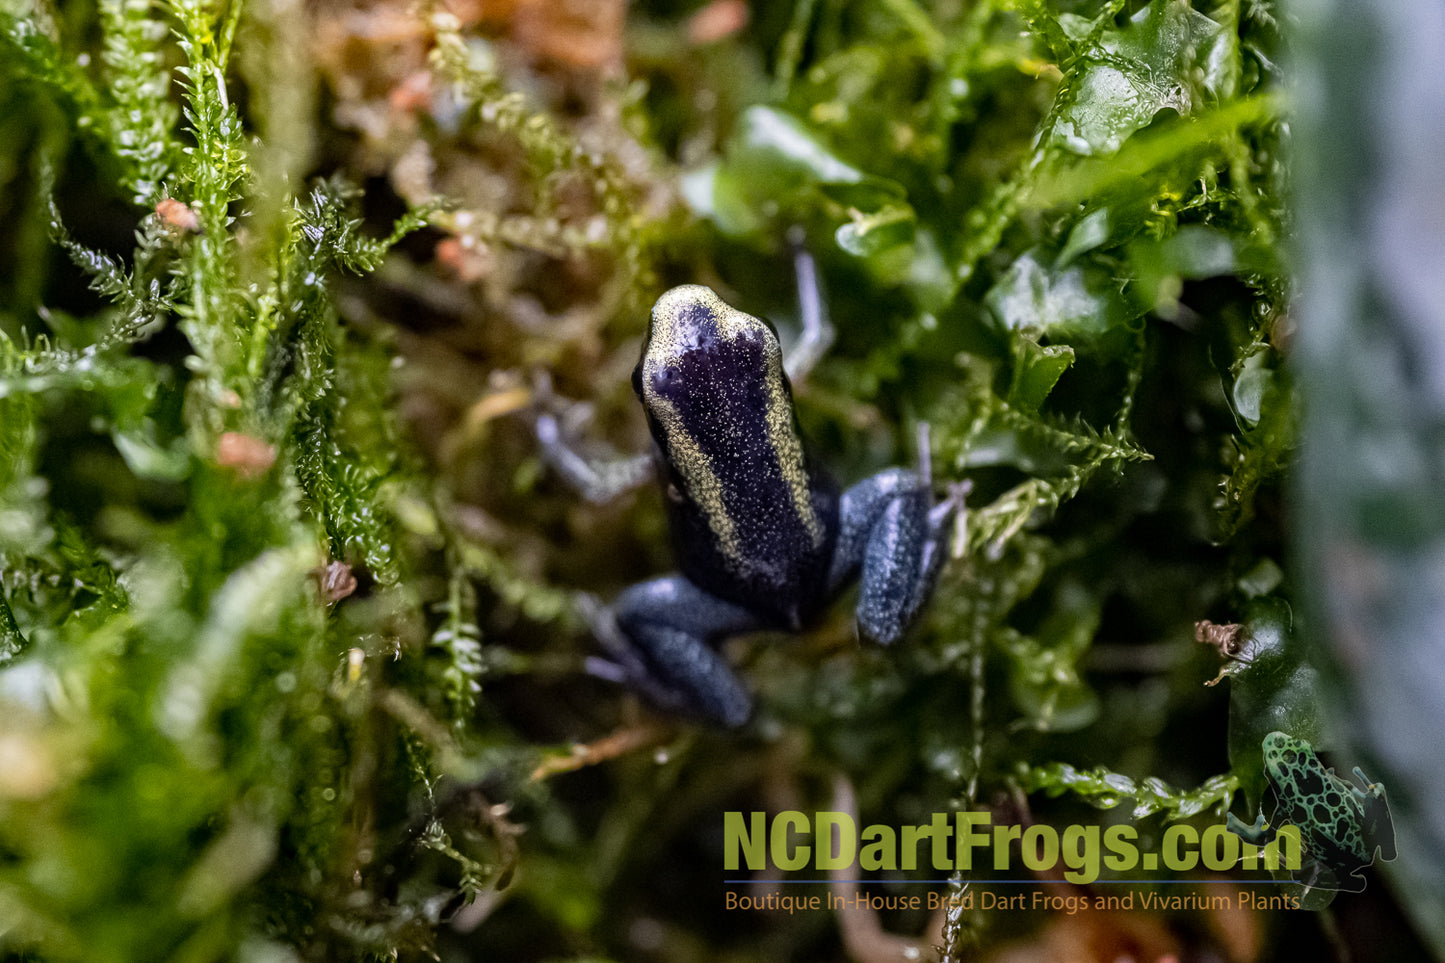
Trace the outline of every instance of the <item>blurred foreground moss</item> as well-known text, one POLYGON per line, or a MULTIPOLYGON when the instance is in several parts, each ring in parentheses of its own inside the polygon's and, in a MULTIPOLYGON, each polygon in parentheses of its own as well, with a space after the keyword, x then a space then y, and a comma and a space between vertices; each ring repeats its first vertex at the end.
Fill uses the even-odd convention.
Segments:
MULTIPOLYGON (((10 316, 0 337, 0 506, 5 627, 0 696, 6 721, 0 795, 0 930, 7 945, 57 959, 202 959, 376 953, 426 947, 446 894, 473 894, 495 882, 510 863, 511 840, 502 830, 454 847, 434 802, 417 809, 407 787, 430 787, 437 744, 411 734, 445 726, 476 686, 475 629, 461 609, 434 640, 410 564, 434 543, 421 506, 405 521, 398 505, 425 506, 426 489, 400 452, 384 345, 338 327, 333 295, 338 272, 371 273, 394 242, 424 222, 424 211, 406 214, 383 241, 364 236, 352 210, 354 190, 327 181, 294 198, 278 191, 296 172, 266 183, 226 79, 241 8, 176 2, 161 16, 146 3, 102 3, 97 10, 102 39, 97 66, 47 7, 4 13, 3 48, 12 97, 31 97, 37 196, 28 216, 41 220, 102 304, 85 317, 45 312, 46 335, 24 316, 10 316), (134 211, 134 249, 115 253, 82 244, 63 223, 60 174, 81 197, 104 198, 110 178, 134 211), (431 848, 452 862, 451 878, 435 884, 376 878, 395 852, 431 848), (73 169, 78 156, 93 166, 90 183, 73 169), (82 142, 80 155, 62 149, 70 135, 82 142), (392 686, 429 693, 412 701, 392 686)), ((297 129, 262 111, 271 149, 302 161, 297 129)))

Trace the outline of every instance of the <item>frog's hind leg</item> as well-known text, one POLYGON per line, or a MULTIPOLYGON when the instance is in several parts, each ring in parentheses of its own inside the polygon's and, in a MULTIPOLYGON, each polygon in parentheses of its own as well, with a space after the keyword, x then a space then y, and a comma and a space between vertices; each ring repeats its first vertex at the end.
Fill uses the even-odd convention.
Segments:
POLYGON ((751 611, 709 595, 681 576, 668 576, 627 588, 610 608, 594 607, 587 615, 599 640, 608 651, 608 660, 591 664, 595 673, 624 683, 662 710, 735 728, 744 724, 752 713, 752 695, 723 656, 711 646, 715 640, 763 627, 751 611))
POLYGON ((1353 769, 1355 777, 1367 787, 1363 790, 1356 788, 1352 791, 1361 812, 1361 826, 1367 852, 1373 854, 1377 846, 1380 851, 1380 857, 1387 861, 1396 858, 1397 852, 1395 835, 1385 787, 1370 780, 1358 766, 1353 769))

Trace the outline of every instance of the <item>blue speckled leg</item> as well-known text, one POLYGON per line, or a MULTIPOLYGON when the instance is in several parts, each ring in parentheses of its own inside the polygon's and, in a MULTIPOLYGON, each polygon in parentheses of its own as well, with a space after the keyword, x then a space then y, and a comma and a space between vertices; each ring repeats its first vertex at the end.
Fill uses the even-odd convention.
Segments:
POLYGON ((709 644, 717 639, 761 628, 763 624, 749 610, 709 595, 678 574, 638 584, 624 591, 612 606, 596 614, 593 624, 599 639, 607 649, 622 681, 664 710, 732 727, 741 726, 751 716, 752 695, 724 658, 709 644))
POLYGON ((931 591, 945 557, 941 543, 958 509, 958 495, 952 495, 945 501, 933 506, 930 486, 918 472, 891 468, 857 484, 843 494, 840 504, 840 531, 829 575, 829 586, 838 587, 860 569, 860 594, 856 612, 861 636, 889 645, 903 634, 931 591))

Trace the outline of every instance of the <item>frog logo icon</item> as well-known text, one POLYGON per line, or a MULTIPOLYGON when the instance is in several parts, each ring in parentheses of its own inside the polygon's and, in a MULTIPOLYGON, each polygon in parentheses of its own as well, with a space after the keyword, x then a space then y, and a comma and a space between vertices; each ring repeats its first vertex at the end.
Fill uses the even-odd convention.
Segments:
POLYGON ((1278 800, 1273 826, 1267 820, 1262 808, 1253 826, 1246 826, 1231 813, 1228 817, 1227 828, 1251 844, 1265 846, 1275 839, 1279 826, 1288 823, 1299 829, 1303 850, 1301 864, 1292 877, 1308 889, 1351 892, 1361 892, 1367 883, 1360 871, 1373 864, 1377 849, 1384 862, 1396 857, 1395 835, 1384 785, 1369 780, 1358 766, 1352 770, 1361 787, 1336 775, 1333 769, 1324 766, 1308 741, 1277 731, 1269 733, 1262 742, 1265 772, 1278 800))

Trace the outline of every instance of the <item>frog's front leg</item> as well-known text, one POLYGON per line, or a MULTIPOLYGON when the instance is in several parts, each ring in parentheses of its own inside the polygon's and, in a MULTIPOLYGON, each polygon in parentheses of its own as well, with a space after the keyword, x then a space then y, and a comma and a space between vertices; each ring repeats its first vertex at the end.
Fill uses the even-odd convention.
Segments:
POLYGON ((1248 827, 1231 812, 1227 816, 1226 829, 1253 845, 1262 847, 1267 845, 1276 837, 1277 833, 1269 824, 1263 812, 1259 813, 1253 825, 1248 827))
POLYGON ((875 475, 844 491, 839 508, 839 532, 828 580, 831 592, 859 572, 860 592, 856 613, 860 635, 883 644, 890 644, 902 635, 932 590, 944 558, 943 542, 961 502, 961 489, 955 489, 946 500, 934 506, 927 474, 894 468, 875 475))
POLYGON ((578 443, 592 412, 591 405, 568 401, 554 393, 549 376, 543 371, 534 375, 532 412, 534 432, 539 444, 539 453, 543 462, 575 491, 594 504, 605 504, 625 493, 641 486, 654 477, 654 457, 650 455, 619 456, 614 453, 599 456, 579 450, 578 443))
POLYGON ((744 724, 752 713, 752 694, 712 644, 719 639, 764 627, 752 611, 708 594, 678 574, 641 583, 625 590, 611 606, 593 614, 595 633, 609 653, 611 670, 599 673, 616 678, 663 710, 735 728, 744 724))
POLYGON ((605 504, 626 492, 641 486, 653 477, 653 458, 648 455, 614 458, 603 460, 588 458, 574 449, 560 420, 550 413, 543 412, 536 417, 535 428, 543 461, 573 488, 594 504, 605 504))
POLYGON ((829 320, 814 259, 803 244, 803 231, 789 231, 789 241, 792 246, 801 329, 798 340, 784 354, 784 366, 789 379, 795 384, 805 380, 834 342, 836 332, 829 320))

